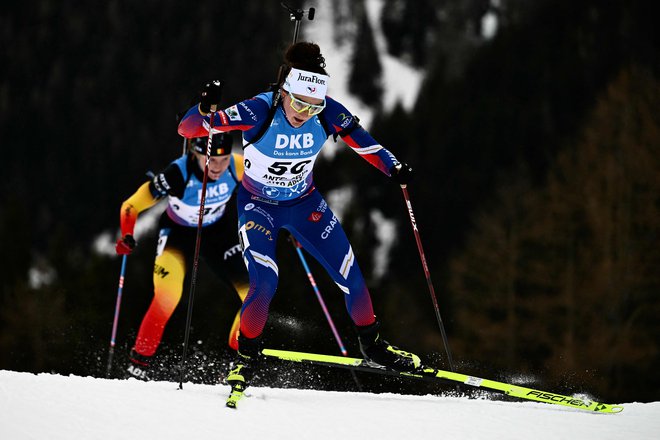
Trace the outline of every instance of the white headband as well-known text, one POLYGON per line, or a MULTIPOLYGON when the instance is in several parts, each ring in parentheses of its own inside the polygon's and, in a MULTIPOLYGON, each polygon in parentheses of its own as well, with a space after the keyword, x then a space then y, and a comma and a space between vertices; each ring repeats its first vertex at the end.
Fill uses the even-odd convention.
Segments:
POLYGON ((290 93, 314 98, 325 99, 329 80, 329 76, 325 75, 292 68, 284 82, 282 88, 286 91, 290 93))

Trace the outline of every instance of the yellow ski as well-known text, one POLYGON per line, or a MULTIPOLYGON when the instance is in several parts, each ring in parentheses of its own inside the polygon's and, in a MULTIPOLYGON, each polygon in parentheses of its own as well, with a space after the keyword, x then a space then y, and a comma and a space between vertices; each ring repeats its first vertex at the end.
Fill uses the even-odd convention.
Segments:
POLYGON ((565 406, 582 410, 604 413, 617 413, 623 410, 623 406, 602 403, 579 397, 568 396, 505 383, 454 372, 430 368, 422 367, 412 372, 399 372, 372 365, 363 359, 346 357, 270 349, 265 349, 261 352, 267 356, 282 360, 334 367, 346 368, 354 370, 411 378, 460 384, 482 389, 499 392, 516 398, 565 406))

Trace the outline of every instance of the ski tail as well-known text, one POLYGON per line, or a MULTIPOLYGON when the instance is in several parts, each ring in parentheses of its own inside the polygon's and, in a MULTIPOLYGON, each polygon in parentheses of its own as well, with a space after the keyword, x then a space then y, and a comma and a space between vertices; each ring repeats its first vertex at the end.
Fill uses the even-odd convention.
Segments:
POLYGON ((236 383, 232 385, 230 394, 226 401, 226 406, 233 409, 236 409, 239 401, 242 398, 244 394, 245 387, 243 383, 236 383))
POLYGON ((345 368, 353 370, 445 383, 456 384, 497 392, 519 399, 564 406, 588 411, 604 413, 617 413, 623 411, 623 407, 619 405, 606 404, 583 398, 558 394, 515 385, 454 372, 424 367, 411 372, 399 372, 374 366, 363 359, 329 355, 270 349, 265 349, 261 352, 266 356, 282 360, 331 367, 345 368))
POLYGON ((229 396, 226 401, 226 406, 233 409, 237 409, 238 401, 243 397, 246 386, 246 379, 244 375, 245 364, 238 364, 231 370, 227 379, 227 383, 231 385, 231 391, 229 396))

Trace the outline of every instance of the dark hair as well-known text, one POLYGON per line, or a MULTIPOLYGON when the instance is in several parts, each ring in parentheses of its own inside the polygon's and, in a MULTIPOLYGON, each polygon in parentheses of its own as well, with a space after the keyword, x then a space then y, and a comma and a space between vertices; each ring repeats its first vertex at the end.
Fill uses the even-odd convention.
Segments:
POLYGON ((289 46, 285 54, 284 60, 288 68, 287 73, 291 68, 295 68, 315 73, 327 75, 325 69, 326 65, 325 60, 321 53, 320 48, 317 44, 309 42, 299 42, 289 46))

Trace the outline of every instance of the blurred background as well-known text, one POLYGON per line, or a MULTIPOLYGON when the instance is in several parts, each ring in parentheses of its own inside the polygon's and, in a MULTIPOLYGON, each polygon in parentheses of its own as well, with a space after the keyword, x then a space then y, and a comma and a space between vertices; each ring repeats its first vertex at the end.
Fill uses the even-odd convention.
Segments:
MULTIPOLYGON (((356 113, 376 139, 415 169, 415 179, 408 187, 457 372, 532 384, 548 391, 586 393, 611 402, 660 400, 660 62, 660 35, 649 2, 630 0, 597 1, 521 0, 288 0, 289 7, 316 7, 315 21, 302 21, 300 37, 321 44, 331 78, 330 94, 356 113)), ((0 139, 6 169, 0 182, 0 369, 104 377, 121 262, 114 252, 121 203, 148 178, 182 153, 176 116, 189 107, 206 81, 220 77, 227 82, 223 102, 227 106, 260 92, 275 80, 284 49, 291 42, 294 26, 280 2, 239 0, 183 2, 111 0, 87 7, 71 0, 35 0, 4 5, 0 17, 0 139)), ((432 365, 448 369, 444 346, 400 188, 343 145, 330 140, 315 169, 316 183, 342 221, 367 280, 386 340, 419 354, 432 365)), ((269 347, 340 354, 293 246, 281 235, 279 242, 280 287, 272 305, 265 341, 269 347)), ((240 302, 202 263, 198 274, 189 353, 193 380, 216 382, 229 355, 225 338, 240 302)), ((119 374, 151 297, 156 231, 146 225, 137 236, 139 247, 128 259, 118 330, 115 374, 119 374)), ((345 311, 342 294, 310 256, 307 260, 350 355, 359 356, 355 334, 345 311)), ((167 328, 162 351, 176 370, 181 353, 189 287, 186 283, 183 300, 167 328)), ((317 372, 320 382, 355 388, 350 377, 317 372)), ((369 391, 411 386, 361 377, 369 391)))

